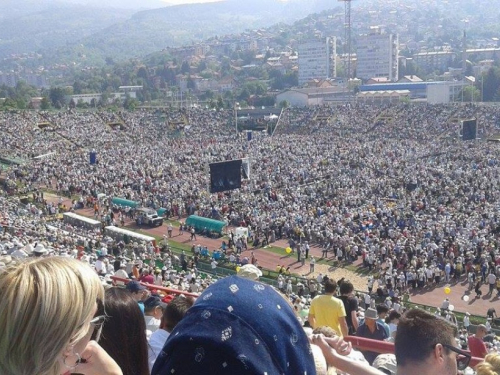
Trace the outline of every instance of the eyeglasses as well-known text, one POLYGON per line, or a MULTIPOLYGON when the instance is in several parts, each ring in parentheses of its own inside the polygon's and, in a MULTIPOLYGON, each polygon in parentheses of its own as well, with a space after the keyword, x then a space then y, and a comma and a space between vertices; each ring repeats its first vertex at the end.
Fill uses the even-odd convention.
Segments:
POLYGON ((106 316, 105 315, 101 315, 94 318, 90 321, 90 327, 91 325, 93 331, 92 334, 93 339, 97 342, 98 342, 101 336, 103 325, 106 320, 106 316))
POLYGON ((456 359, 457 363, 457 369, 460 370, 465 370, 468 366, 471 359, 471 355, 467 352, 461 350, 454 346, 446 344, 442 344, 443 347, 456 353, 457 353, 456 359))

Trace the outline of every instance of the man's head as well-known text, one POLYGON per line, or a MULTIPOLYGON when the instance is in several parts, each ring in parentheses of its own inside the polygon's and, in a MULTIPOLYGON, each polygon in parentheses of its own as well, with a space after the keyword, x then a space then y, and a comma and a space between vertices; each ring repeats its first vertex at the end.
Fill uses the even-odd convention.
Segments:
POLYGON ((488 331, 487 327, 485 325, 481 324, 477 327, 475 335, 476 337, 481 339, 485 336, 487 335, 488 331))
POLYGON ((457 354, 449 347, 456 347, 455 337, 457 333, 457 329, 445 320, 418 309, 411 309, 401 317, 395 339, 395 351, 398 367, 398 373, 404 373, 407 371, 419 369, 424 373, 434 373, 444 375, 456 375, 457 371, 457 354))
POLYGON ((331 294, 335 293, 336 289, 337 289, 337 285, 336 281, 330 278, 327 278, 325 281, 324 286, 325 284, 325 293, 327 294, 331 294))
POLYGON ((157 319, 161 319, 162 315, 163 315, 163 311, 166 306, 166 304, 162 302, 161 298, 159 296, 155 295, 151 295, 151 296, 147 298, 144 302, 144 314, 147 316, 152 316, 157 319))
POLYGON ((354 287, 352 283, 349 281, 343 281, 340 285, 340 294, 345 296, 349 295, 354 291, 354 287))
POLYGON ((193 297, 178 296, 171 300, 167 305, 163 311, 163 314, 161 320, 161 328, 169 332, 171 332, 180 321, 185 315, 188 309, 193 305, 195 301, 193 297))
POLYGON ((135 280, 131 280, 126 286, 126 290, 127 290, 131 293, 133 298, 137 301, 139 301, 143 298, 144 294, 144 293, 147 288, 139 283, 139 282, 135 280))
POLYGON ((379 318, 384 319, 387 315, 389 311, 389 309, 386 305, 382 304, 378 304, 376 307, 377 313, 379 317, 379 318))
POLYGON ((365 310, 364 319, 365 317, 365 324, 372 329, 376 326, 376 321, 379 317, 376 309, 370 308, 369 308, 365 310))

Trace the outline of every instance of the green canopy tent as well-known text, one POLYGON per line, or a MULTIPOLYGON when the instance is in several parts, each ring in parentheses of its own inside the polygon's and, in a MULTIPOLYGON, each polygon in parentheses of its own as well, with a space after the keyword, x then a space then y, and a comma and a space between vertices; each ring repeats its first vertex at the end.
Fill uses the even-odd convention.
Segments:
POLYGON ((112 204, 113 204, 125 207, 136 208, 139 206, 139 203, 135 201, 125 199, 117 197, 113 197, 112 200, 112 204))
POLYGON ((225 222, 220 221, 194 215, 190 215, 186 220, 186 225, 193 226, 196 231, 202 231, 206 229, 209 231, 219 233, 217 234, 222 235, 222 231, 226 224, 225 222))

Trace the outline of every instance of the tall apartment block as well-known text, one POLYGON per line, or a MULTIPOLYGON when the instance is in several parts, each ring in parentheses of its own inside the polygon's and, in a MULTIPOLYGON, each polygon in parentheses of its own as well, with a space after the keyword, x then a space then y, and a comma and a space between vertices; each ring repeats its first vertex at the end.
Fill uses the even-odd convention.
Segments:
POLYGON ((325 38, 307 40, 298 44, 298 68, 299 66, 298 81, 300 86, 314 79, 324 79, 336 77, 336 37, 329 37, 325 38))
POLYGON ((387 34, 382 32, 378 27, 374 27, 369 34, 358 37, 357 42, 357 64, 356 77, 365 80, 372 78, 384 77, 394 82, 398 80, 398 36, 394 34, 387 34))

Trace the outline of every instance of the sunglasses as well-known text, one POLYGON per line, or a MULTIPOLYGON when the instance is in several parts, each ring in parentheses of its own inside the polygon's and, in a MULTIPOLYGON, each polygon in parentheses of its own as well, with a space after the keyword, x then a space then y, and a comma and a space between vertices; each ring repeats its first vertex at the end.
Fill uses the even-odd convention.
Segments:
POLYGON ((465 370, 468 366, 471 359, 471 355, 467 352, 461 350, 454 346, 446 344, 442 344, 443 347, 456 353, 457 369, 460 370, 465 370))
POLYGON ((90 321, 90 327, 91 325, 93 331, 91 335, 96 342, 99 342, 100 337, 101 337, 103 325, 106 320, 106 316, 105 315, 101 315, 94 318, 90 321))

